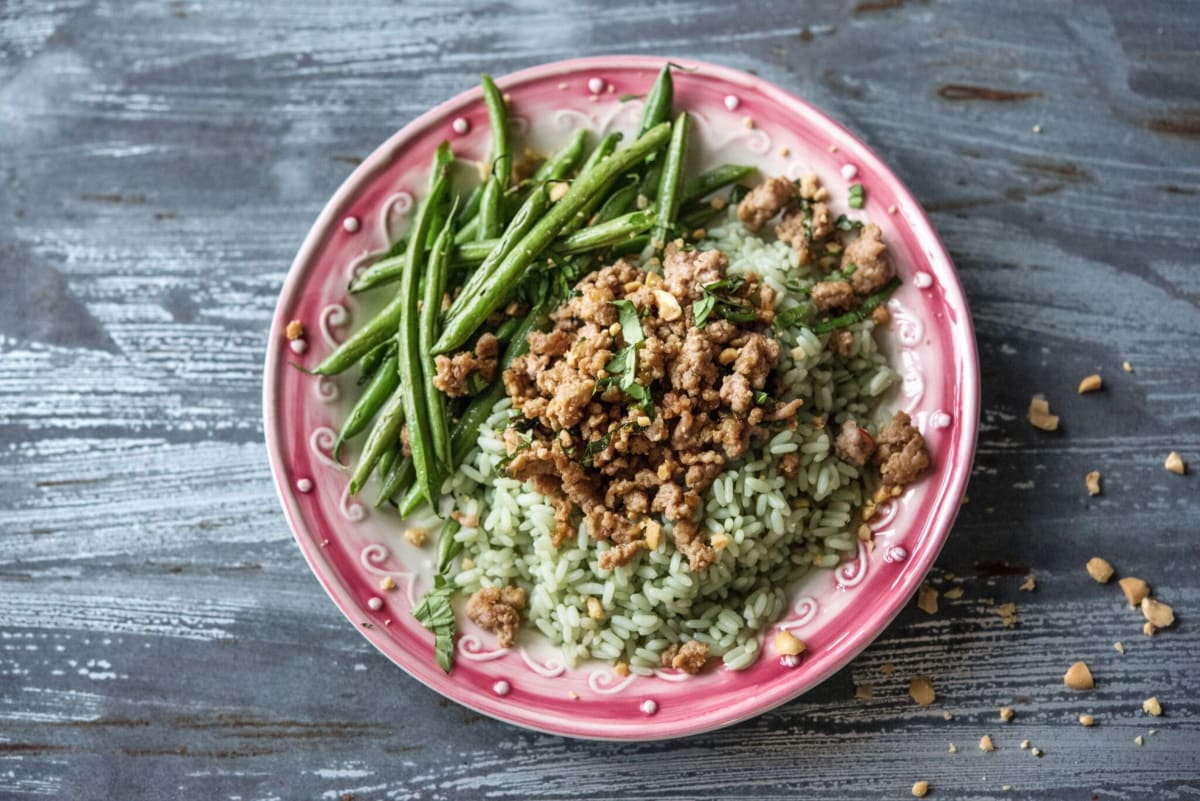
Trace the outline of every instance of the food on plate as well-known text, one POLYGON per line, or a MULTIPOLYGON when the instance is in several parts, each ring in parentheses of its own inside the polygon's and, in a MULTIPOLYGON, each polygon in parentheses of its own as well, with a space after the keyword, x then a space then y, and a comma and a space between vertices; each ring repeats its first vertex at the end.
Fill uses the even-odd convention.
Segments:
MULTIPOLYGON (((435 153, 430 178, 405 237, 352 281, 350 292, 376 292, 388 302, 311 372, 334 376, 358 365, 364 387, 337 436, 335 455, 349 441, 362 438, 349 486, 357 494, 376 479, 378 499, 438 537, 434 583, 413 612, 432 633, 439 665, 451 670, 459 615, 492 634, 501 649, 540 633, 559 647, 568 666, 593 657, 645 676, 663 670, 697 673, 718 658, 730 669, 748 668, 764 649, 762 633, 788 609, 788 584, 812 568, 833 568, 859 547, 860 530, 880 503, 898 495, 931 466, 925 440, 908 413, 889 409, 888 391, 899 382, 882 346, 890 316, 884 304, 900 283, 879 226, 835 211, 840 199, 815 176, 754 178, 753 168, 728 164, 695 176, 686 170, 692 127, 687 111, 674 114, 670 66, 657 76, 636 137, 577 135, 546 159, 514 158, 505 97, 486 75, 482 84, 494 138, 483 182, 471 188, 453 180, 455 156, 445 142, 435 153)), ((783 631, 771 645, 782 658, 798 659, 805 646, 783 631)), ((865 189, 854 183, 843 199, 851 211, 865 207, 865 189)))

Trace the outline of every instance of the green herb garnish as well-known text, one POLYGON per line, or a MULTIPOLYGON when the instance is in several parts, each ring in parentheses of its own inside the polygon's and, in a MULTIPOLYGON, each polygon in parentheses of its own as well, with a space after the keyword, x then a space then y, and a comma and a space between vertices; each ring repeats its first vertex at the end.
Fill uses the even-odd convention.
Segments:
POLYGON ((757 391, 754 396, 754 403, 760 406, 766 404, 770 399, 769 394, 765 391, 757 391))
POLYGON ((449 673, 453 665, 454 639, 456 624, 451 601, 457 587, 444 576, 439 574, 434 577, 434 587, 426 592, 412 612, 413 616, 426 628, 433 632, 435 640, 435 658, 445 672, 449 673))
POLYGON ((843 214, 838 216, 835 222, 835 227, 839 230, 845 232, 856 230, 861 230, 863 226, 863 222, 856 220, 852 220, 843 214))
POLYGON ((635 345, 642 342, 645 338, 640 322, 639 309, 630 301, 622 299, 612 301, 612 305, 616 306, 618 310, 618 319, 622 335, 627 345, 635 345))
POLYGON ((871 311, 886 301, 900 284, 899 278, 895 277, 881 289, 863 299, 858 309, 816 324, 812 329, 815 334, 823 334, 855 324, 864 320, 871 311))
POLYGON ((858 209, 863 208, 865 201, 865 188, 860 184, 852 184, 849 188, 849 199, 848 204, 851 208, 858 209))
POLYGON ((702 329, 706 326, 707 320, 715 305, 717 299, 706 291, 702 298, 693 302, 692 307, 694 320, 697 327, 702 329))

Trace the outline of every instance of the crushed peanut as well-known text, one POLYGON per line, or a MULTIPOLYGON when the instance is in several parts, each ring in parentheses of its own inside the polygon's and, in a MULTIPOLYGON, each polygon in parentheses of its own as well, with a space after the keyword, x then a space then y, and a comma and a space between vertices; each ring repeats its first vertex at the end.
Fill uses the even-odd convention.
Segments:
POLYGON ((738 359, 738 351, 736 348, 726 347, 718 354, 718 362, 723 366, 727 366, 732 364, 738 359))
POLYGON ((1107 561, 1100 557, 1093 557, 1086 563, 1086 570, 1093 579, 1099 583, 1107 583, 1115 573, 1114 568, 1107 561))
POLYGON ((999 606, 994 607, 992 611, 999 615, 1005 628, 1013 628, 1019 620, 1015 603, 1010 602, 999 606))
POLYGON ((1036 587, 1035 577, 1031 574, 1025 577, 1025 581, 1019 587, 1019 591, 1034 591, 1036 587))
POLYGON ((1095 496, 1101 494, 1101 488, 1100 481, 1101 475, 1099 471, 1090 471, 1085 478, 1085 483, 1089 496, 1095 496))
POLYGON ((677 300, 673 294, 664 290, 654 290, 654 294, 659 311, 659 317, 663 320, 668 322, 679 319, 682 315, 682 310, 677 300))
POLYGON ((1156 697, 1151 697, 1143 702, 1142 707, 1143 711, 1153 716, 1162 716, 1162 708, 1160 703, 1156 697))
POLYGON ((572 690, 568 692, 568 697, 572 700, 578 700, 580 696, 577 692, 572 690))
POLYGON ((938 613, 938 591, 925 583, 919 588, 917 604, 918 608, 930 615, 938 613))
POLYGON ((725 549, 730 544, 731 540, 729 536, 722 532, 713 535, 710 540, 711 546, 718 551, 725 549))
POLYGON ((1186 473, 1186 464, 1178 452, 1172 451, 1167 457, 1165 461, 1164 466, 1167 471, 1178 475, 1182 475, 1186 473))
POLYGON ((1081 714, 1078 719, 1081 726, 1086 727, 1094 727, 1096 722, 1094 716, 1087 714, 1081 714))
POLYGON ((1015 714, 1014 710, 1009 707, 1001 707, 999 711, 999 716, 1001 721, 1006 723, 1011 721, 1015 714))
POLYGON ((428 533, 426 529, 418 527, 411 527, 406 529, 404 535, 407 542, 416 547, 422 547, 426 544, 428 537, 428 533))
POLYGON ((1058 429, 1059 423, 1059 417, 1055 415, 1050 414, 1048 401, 1043 398, 1038 397, 1034 397, 1030 403, 1028 411, 1028 418, 1031 424, 1037 428, 1046 431, 1054 431, 1058 429))
POLYGON ((895 669, 894 665, 890 661, 882 664, 881 667, 881 673, 886 676, 894 673, 895 669))
POLYGON ((1157 629, 1153 623, 1148 621, 1144 623, 1143 632, 1146 636, 1151 637, 1155 634, 1157 629))
POLYGON ((1078 394, 1084 394, 1100 390, 1102 387, 1102 380, 1100 375, 1093 374, 1083 378, 1078 387, 1078 394))
POLYGON ((980 738, 979 745, 979 750, 986 752, 991 752, 995 751, 994 743, 989 735, 984 735, 980 738))
POLYGON ((645 528, 645 539, 648 550, 657 550, 661 540, 662 528, 661 524, 652 519, 647 521, 645 528))
POLYGON ((953 720, 954 716, 953 713, 947 710, 943 712, 943 719, 947 721, 953 720))
POLYGON ((1157 628, 1165 628, 1171 626, 1174 621, 1173 609, 1168 605, 1148 597, 1142 600, 1140 605, 1142 613, 1146 620, 1157 628))
POLYGON ((1035 757, 1040 758, 1044 756, 1044 752, 1040 748, 1032 747, 1031 752, 1035 757))
POLYGON ((806 646, 802 641, 790 632, 786 630, 781 630, 774 636, 774 645, 777 652, 782 655, 793 656, 798 655, 804 651, 806 646))
POLYGON ((1138 735, 1134 740, 1135 744, 1139 746, 1144 746, 1144 738, 1142 735, 1138 735))
POLYGON ((1063 680, 1066 687, 1075 690, 1086 690, 1094 688, 1094 680, 1089 668, 1084 661, 1077 661, 1069 667, 1064 676, 1063 680))
POLYGON ((287 325, 285 331, 285 335, 288 340, 295 340, 304 337, 304 329, 302 324, 299 320, 293 319, 287 325))
POLYGON ((1143 600, 1149 596, 1149 589, 1148 585, 1144 580, 1133 577, 1128 577, 1120 580, 1119 584, 1126 597, 1131 609, 1140 605, 1143 600))
POLYGON ((1132 365, 1129 361, 1125 361, 1122 363, 1122 367, 1125 372, 1130 373, 1135 372, 1132 365))
POLYGON ((880 305, 871 311, 871 317, 872 321, 881 326, 889 323, 891 319, 890 313, 886 306, 880 305))
POLYGON ((379 582, 380 589, 384 591, 390 591, 395 589, 397 585, 393 578, 390 576, 384 576, 379 582))
POLYGON ((873 686, 869 684, 857 686, 855 690, 855 696, 857 700, 867 701, 873 699, 873 686))
POLYGON ((625 662, 621 661, 614 666, 614 673, 619 676, 624 677, 628 676, 630 673, 629 665, 625 662))
POLYGON ((957 753, 959 748, 953 743, 949 743, 948 750, 949 753, 957 753))
POLYGON ((749 116, 742 117, 741 123, 745 128, 749 129, 753 129, 755 126, 755 122, 753 118, 749 116))
POLYGON ((927 795, 930 786, 928 781, 921 780, 914 783, 911 791, 913 796, 916 797, 921 798, 927 795))
POLYGON ((548 194, 548 197, 551 202, 556 202, 566 195, 569 189, 569 185, 566 181, 550 182, 548 194))
POLYGON ((1027 739, 1021 740, 1020 747, 1022 749, 1027 750, 1031 748, 1031 741, 1027 739))
POLYGON ((1124 644, 1118 641, 1114 643, 1114 649, 1120 654, 1125 655, 1125 649, 1124 644))
POLYGON ((956 600, 962 598, 965 591, 962 586, 955 586, 945 591, 944 597, 951 600, 956 600))
POLYGON ((588 597, 586 602, 588 611, 589 618, 596 620, 602 620, 606 618, 606 613, 600 600, 594 597, 588 597))
POLYGON ((910 679, 909 693, 912 698, 918 705, 925 706, 932 704, 936 698, 936 693, 931 681, 927 676, 921 675, 915 675, 910 679))

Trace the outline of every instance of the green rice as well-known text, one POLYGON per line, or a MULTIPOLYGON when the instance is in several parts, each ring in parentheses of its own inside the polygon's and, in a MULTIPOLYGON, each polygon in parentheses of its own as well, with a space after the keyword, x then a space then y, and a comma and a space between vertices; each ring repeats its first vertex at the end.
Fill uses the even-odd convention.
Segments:
MULTIPOLYGON (((782 348, 778 369, 788 390, 783 399, 804 398, 799 426, 753 444, 744 457, 715 479, 705 498, 703 526, 712 534, 723 533, 729 542, 706 572, 692 573, 668 535, 657 550, 640 552, 629 564, 609 570, 599 568, 599 557, 610 545, 592 540, 581 523, 576 539, 553 547, 554 509, 551 500, 505 474, 500 464, 506 455, 502 434, 510 415, 510 400, 500 400, 479 436, 478 446, 448 483, 457 510, 481 523, 458 532, 468 566, 454 580, 468 594, 484 586, 520 585, 530 593, 524 634, 534 628, 559 647, 569 668, 589 659, 626 662, 634 673, 649 675, 660 665, 660 656, 670 645, 693 639, 703 642, 732 669, 743 669, 755 662, 761 647, 760 633, 788 609, 788 586, 811 568, 832 568, 856 548, 860 511, 878 482, 832 455, 832 437, 844 418, 876 422, 884 394, 898 380, 874 340, 872 321, 853 325, 854 347, 849 358, 835 357, 814 332, 800 325, 775 332, 782 348), (798 454, 802 467, 790 478, 779 472, 779 460, 788 453, 798 454), (607 617, 597 620, 588 615, 588 598, 600 600, 607 617), (828 417, 829 429, 811 426, 813 416, 828 417)), ((756 273, 775 290, 777 311, 797 305, 815 279, 786 244, 750 236, 732 214, 725 224, 711 229, 701 249, 718 248, 728 256, 731 274, 756 273)))

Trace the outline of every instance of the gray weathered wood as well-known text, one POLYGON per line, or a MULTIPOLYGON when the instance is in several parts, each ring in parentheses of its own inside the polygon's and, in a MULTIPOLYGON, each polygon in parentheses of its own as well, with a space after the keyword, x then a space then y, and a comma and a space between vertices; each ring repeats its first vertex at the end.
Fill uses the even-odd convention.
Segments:
POLYGON ((1200 468, 1198 253, 1200 204, 1200 6, 1181 2, 839 2, 758 4, 754 14, 726 1, 384 4, 264 0, 208 3, 9 0, 0 6, 0 798, 14 798, 901 798, 922 778, 939 798, 1194 798, 1200 793, 1197 563, 1200 559, 1200 500, 1195 475, 1170 476, 1161 463, 1173 448, 1200 468), (473 84, 482 69, 499 74, 547 60, 616 50, 691 55, 753 70, 815 101, 866 138, 925 202, 958 264, 974 310, 985 373, 983 429, 970 497, 934 578, 958 575, 967 593, 931 617, 910 608, 858 661, 809 695, 745 725, 679 742, 636 746, 574 742, 517 731, 442 701, 377 655, 328 602, 298 555, 273 495, 260 424, 260 366, 270 314, 288 262, 323 202, 362 155, 429 105, 473 84), (1148 640, 1114 588, 1095 585, 1081 567, 1094 553, 1147 580, 1180 614, 1176 627, 1148 640), (1022 420, 1030 394, 1047 392, 1065 430, 1047 436, 1022 420), (1086 695, 1062 689, 1062 671, 1080 657, 1091 663, 1099 687, 1086 695), (906 697, 909 676, 931 675, 940 700, 922 709, 906 697), (1020 624, 1007 630, 987 601, 1019 603, 1020 624), (1076 396, 1077 379, 1098 370, 1107 383, 1100 395, 1076 396), (1105 494, 1087 498, 1083 474, 1103 471, 1105 494), (1140 706, 1156 694, 1167 714, 1150 720, 1140 706), (1100 720, 1093 730, 1074 723, 1085 710, 1100 720), (1017 744, 1026 737, 1046 753, 1040 760, 1017 744), (1032 594, 1016 589, 1030 571, 1039 584, 1032 594), (998 744, 990 755, 975 746, 985 732, 998 744), (997 721, 1000 705, 1016 707, 1012 723, 997 721), (867 684, 875 698, 855 701, 854 686, 867 684))

